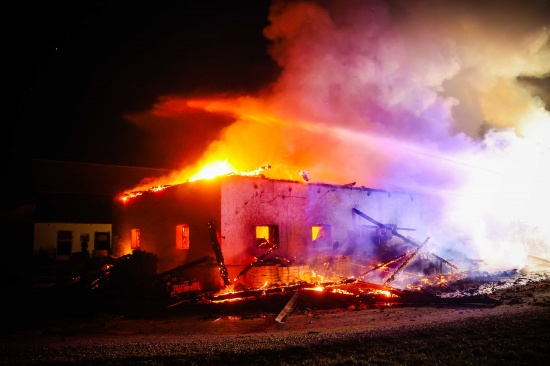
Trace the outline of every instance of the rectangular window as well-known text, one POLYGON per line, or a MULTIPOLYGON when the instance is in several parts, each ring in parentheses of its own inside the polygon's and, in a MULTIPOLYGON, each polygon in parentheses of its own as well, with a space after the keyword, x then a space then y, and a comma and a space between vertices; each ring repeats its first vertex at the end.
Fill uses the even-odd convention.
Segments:
POLYGON ((176 249, 189 249, 189 226, 184 224, 180 225, 176 225, 176 249))
POLYGON ((131 232, 131 248, 132 250, 136 249, 140 249, 141 244, 140 235, 140 229, 132 229, 131 232))
POLYGON ((256 244, 257 248, 263 248, 268 249, 279 245, 279 241, 278 226, 274 225, 262 225, 255 227, 256 231, 256 244))
POLYGON ((57 234, 57 255, 60 256, 67 256, 71 255, 72 251, 72 231, 58 231, 57 234))
POLYGON ((331 240, 331 227, 332 226, 328 225, 318 224, 320 225, 313 225, 311 230, 312 236, 312 241, 317 241, 326 240, 330 242, 331 240))
POLYGON ((94 235, 94 250, 105 250, 110 251, 110 232, 95 232, 94 235))
POLYGON ((312 247, 311 245, 312 250, 317 251, 319 255, 327 252, 333 250, 332 235, 331 225, 319 224, 317 225, 313 225, 311 229, 311 233, 312 247))

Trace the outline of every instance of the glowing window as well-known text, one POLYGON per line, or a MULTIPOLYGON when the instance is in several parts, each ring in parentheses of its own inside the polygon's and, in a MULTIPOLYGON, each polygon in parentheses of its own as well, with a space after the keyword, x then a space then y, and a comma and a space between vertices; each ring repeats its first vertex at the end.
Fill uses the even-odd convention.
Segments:
POLYGON ((278 245, 279 241, 278 228, 276 225, 262 225, 260 226, 256 226, 256 246, 259 248, 271 248, 278 245))
POLYGON ((176 249, 189 249, 189 226, 184 224, 180 225, 176 225, 176 249))
POLYGON ((311 237, 313 242, 320 241, 331 241, 331 226, 329 225, 313 225, 312 228, 311 232, 312 236, 311 237))
POLYGON ((131 232, 131 249, 139 249, 141 244, 140 233, 140 229, 132 229, 131 232))

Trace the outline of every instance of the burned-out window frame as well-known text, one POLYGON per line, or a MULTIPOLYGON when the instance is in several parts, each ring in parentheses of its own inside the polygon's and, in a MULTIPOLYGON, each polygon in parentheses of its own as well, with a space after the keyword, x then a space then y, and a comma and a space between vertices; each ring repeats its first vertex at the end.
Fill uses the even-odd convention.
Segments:
POLYGON ((175 231, 175 246, 177 250, 189 250, 190 248, 190 230, 189 225, 185 224, 181 224, 176 226, 175 231))
POLYGON ((141 232, 139 228, 132 228, 131 231, 131 249, 133 250, 140 249, 141 247, 141 232))
POLYGON ((256 248, 264 249, 268 249, 279 246, 279 230, 278 225, 268 224, 263 224, 254 226, 255 244, 256 248), (265 237, 267 233, 267 238, 265 237))
POLYGON ((332 225, 326 224, 315 224, 311 226, 311 240, 313 243, 321 241, 325 241, 330 242, 332 241, 332 225))

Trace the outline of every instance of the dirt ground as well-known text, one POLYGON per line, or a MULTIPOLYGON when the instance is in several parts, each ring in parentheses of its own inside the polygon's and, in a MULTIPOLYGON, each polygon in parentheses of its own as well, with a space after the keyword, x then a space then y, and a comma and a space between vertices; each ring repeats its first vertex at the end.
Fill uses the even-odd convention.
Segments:
POLYGON ((275 319, 290 299, 290 295, 265 297, 260 300, 230 304, 202 305, 182 303, 160 312, 121 311, 97 312, 83 316, 65 318, 34 317, 27 321, 12 320, 1 334, 0 356, 2 365, 63 364, 242 364, 403 364, 438 363, 450 356, 445 364, 467 364, 477 359, 476 364, 536 364, 550 355, 550 273, 538 273, 534 275, 518 274, 504 286, 493 285, 488 297, 493 303, 480 301, 403 304, 372 304, 360 307, 333 299, 331 306, 320 306, 327 299, 314 294, 304 294, 293 310, 280 322, 275 319), (486 350, 496 345, 502 349, 518 348, 504 359, 496 350, 494 355, 485 355, 486 350))

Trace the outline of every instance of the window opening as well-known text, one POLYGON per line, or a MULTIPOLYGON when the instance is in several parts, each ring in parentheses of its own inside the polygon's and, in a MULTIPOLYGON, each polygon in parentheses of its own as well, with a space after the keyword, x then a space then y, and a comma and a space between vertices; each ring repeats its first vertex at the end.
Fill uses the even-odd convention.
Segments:
POLYGON ((330 242, 331 232, 331 226, 329 225, 314 225, 313 224, 311 234, 312 232, 312 241, 316 241, 329 240, 330 242))
POLYGON ((331 225, 319 224, 317 225, 312 225, 311 229, 312 249, 320 253, 324 253, 332 250, 333 249, 331 225))
POLYGON ((278 245, 279 241, 278 228, 276 225, 260 225, 256 227, 256 244, 257 248, 263 248, 268 249, 278 245))
POLYGON ((132 250, 136 249, 140 249, 141 246, 140 229, 132 229, 131 232, 131 248, 132 250))
POLYGON ((176 249, 189 249, 189 226, 185 224, 181 224, 176 226, 176 249))

